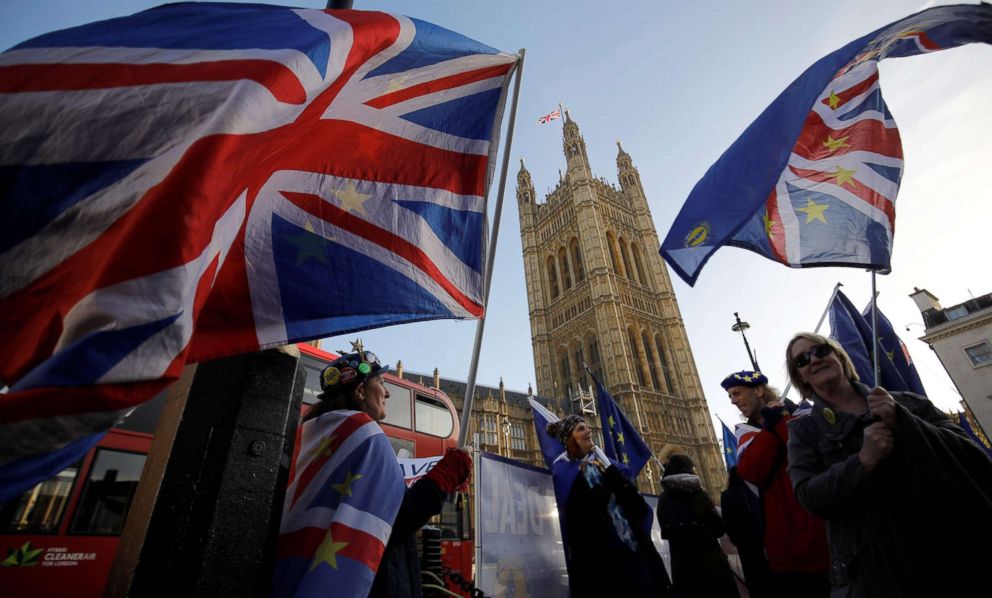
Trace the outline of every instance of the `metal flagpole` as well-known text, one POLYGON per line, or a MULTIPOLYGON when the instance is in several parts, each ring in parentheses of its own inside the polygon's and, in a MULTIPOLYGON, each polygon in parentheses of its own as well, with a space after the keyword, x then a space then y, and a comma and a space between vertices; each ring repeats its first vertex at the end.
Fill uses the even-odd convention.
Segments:
POLYGON ((871 312, 872 339, 873 347, 872 351, 873 359, 873 364, 874 386, 879 386, 879 345, 880 345, 877 332, 877 303, 876 280, 876 271, 871 269, 871 283, 872 289, 871 312))
POLYGON ((513 135, 525 54, 525 49, 520 49, 516 70, 516 78, 507 133, 507 141, 505 145, 497 196, 497 201, 494 213, 494 223, 488 250, 483 291, 483 303, 484 313, 477 325, 472 357, 461 415, 458 446, 464 446, 468 431, 474 399, 477 372, 486 317, 494 262, 507 174, 513 135))
MULTIPOLYGON (((818 333, 827 315, 837 293, 842 285, 839 281, 835 286, 825 309, 818 321, 814 330, 814 334, 818 333)), ((782 394, 782 398, 785 399, 791 387, 791 379, 787 384, 782 394)))

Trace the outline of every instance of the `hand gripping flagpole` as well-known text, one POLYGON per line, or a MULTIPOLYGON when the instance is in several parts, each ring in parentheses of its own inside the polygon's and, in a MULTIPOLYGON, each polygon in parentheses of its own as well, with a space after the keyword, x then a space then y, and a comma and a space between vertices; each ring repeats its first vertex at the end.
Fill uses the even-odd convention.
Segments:
POLYGON ((477 372, 486 317, 488 313, 488 301, 498 237, 510 153, 525 55, 525 49, 520 49, 516 70, 516 77, 507 133, 507 141, 505 145, 497 196, 492 233, 488 248, 483 293, 483 304, 484 312, 477 325, 472 357, 461 414, 458 446, 465 446, 474 398, 477 372))
MULTIPOLYGON (((832 293, 825 309, 818 321, 814 330, 814 334, 818 333, 833 303, 837 293, 842 285, 842 283, 838 282, 833 289, 832 293)), ((790 380, 787 384, 781 396, 785 399, 792 385, 790 380)))

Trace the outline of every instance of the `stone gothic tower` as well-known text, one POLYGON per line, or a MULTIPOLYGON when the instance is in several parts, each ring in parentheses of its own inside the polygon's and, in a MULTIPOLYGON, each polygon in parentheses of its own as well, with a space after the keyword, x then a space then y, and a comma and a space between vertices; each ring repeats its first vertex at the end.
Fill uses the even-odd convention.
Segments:
MULTIPOLYGON (((563 147, 568 168, 556 188, 538 203, 531 176, 522 162, 517 178, 517 193, 538 395, 568 400, 573 411, 591 411, 594 404, 590 381, 582 368, 585 362, 597 375, 662 462, 673 452, 685 452, 693 458, 708 490, 716 497, 725 483, 726 473, 669 275, 657 249, 660 245, 637 169, 618 142, 618 187, 592 175, 584 140, 575 121, 566 113, 563 129, 563 147)), ((651 462, 638 479, 642 490, 659 493, 659 468, 651 462)))

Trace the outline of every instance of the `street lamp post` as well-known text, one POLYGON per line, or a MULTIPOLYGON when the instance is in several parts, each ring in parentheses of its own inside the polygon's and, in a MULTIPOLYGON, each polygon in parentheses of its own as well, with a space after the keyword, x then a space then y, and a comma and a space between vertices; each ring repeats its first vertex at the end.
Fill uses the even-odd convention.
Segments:
POLYGON ((757 363, 756 359, 753 355, 746 336, 745 331, 751 327, 747 322, 740 319, 738 313, 734 312, 736 322, 732 327, 732 331, 741 333, 748 355, 754 371, 761 371, 757 363))

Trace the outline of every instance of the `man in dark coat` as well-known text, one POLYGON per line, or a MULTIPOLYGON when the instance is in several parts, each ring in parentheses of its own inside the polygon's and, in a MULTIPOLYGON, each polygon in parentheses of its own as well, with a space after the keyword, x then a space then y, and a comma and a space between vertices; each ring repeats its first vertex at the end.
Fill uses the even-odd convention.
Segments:
POLYGON ((739 475, 736 466, 729 470, 727 487, 721 494, 721 513, 728 536, 737 549, 749 594, 751 598, 762 598, 769 595, 768 580, 769 573, 763 545, 764 521, 761 502, 757 490, 749 486, 739 475))

